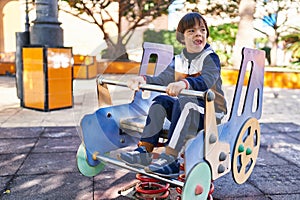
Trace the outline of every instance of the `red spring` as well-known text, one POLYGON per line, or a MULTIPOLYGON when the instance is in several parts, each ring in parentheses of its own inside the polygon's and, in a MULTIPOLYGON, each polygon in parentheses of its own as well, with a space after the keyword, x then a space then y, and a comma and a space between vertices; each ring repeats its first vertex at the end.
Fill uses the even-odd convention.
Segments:
MULTIPOLYGON (((183 161, 181 164, 180 162, 180 170, 183 171, 185 170, 184 163, 183 161)), ((184 159, 184 153, 182 153, 181 152, 180 157, 184 159)))
POLYGON ((158 182, 160 181, 154 178, 148 177, 150 176, 143 175, 139 173, 137 174, 136 175, 136 179, 137 179, 142 182, 158 182))
POLYGON ((154 182, 141 182, 137 184, 135 188, 136 190, 135 196, 140 199, 152 200, 153 199, 166 199, 169 195, 170 194, 169 189, 169 184, 164 185, 154 182))
POLYGON ((151 200, 156 199, 165 199, 169 197, 170 192, 169 190, 170 184, 166 184, 164 185, 159 183, 159 180, 140 174, 137 174, 136 177, 140 182, 136 184, 135 189, 136 191, 135 196, 139 199, 151 200))
MULTIPOLYGON (((207 200, 213 200, 212 193, 213 193, 215 188, 213 182, 211 182, 210 189, 209 191, 207 200)), ((185 179, 185 175, 184 174, 180 174, 182 175, 179 175, 178 179, 179 181, 183 181, 184 183, 185 179)), ((182 193, 182 188, 180 187, 176 187, 176 189, 177 193, 181 195, 182 193)), ((182 198, 178 196, 176 200, 180 200, 182 198)))
POLYGON ((177 196, 176 199, 177 200, 181 200, 181 196, 177 196))
MULTIPOLYGON (((209 195, 213 195, 211 194, 213 193, 215 188, 212 180, 210 187, 209 195)), ((211 198, 212 200, 212 197, 211 198)))
MULTIPOLYGON (((185 182, 185 174, 181 174, 178 176, 178 180, 182 182, 185 182)), ((182 194, 182 188, 180 187, 176 187, 176 190, 178 194, 182 194)))
POLYGON ((185 170, 184 165, 184 163, 180 163, 180 170, 183 171, 185 170))

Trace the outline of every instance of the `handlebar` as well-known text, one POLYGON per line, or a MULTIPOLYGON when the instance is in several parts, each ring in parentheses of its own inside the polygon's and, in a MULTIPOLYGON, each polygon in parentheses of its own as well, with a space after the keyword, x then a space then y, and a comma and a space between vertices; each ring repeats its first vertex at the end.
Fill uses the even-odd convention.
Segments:
MULTIPOLYGON (((208 97, 208 101, 214 100, 215 96, 213 91, 209 90, 205 91, 206 92, 192 90, 184 89, 180 92, 180 95, 188 96, 192 96, 199 97, 202 99, 204 99, 206 94, 208 97)), ((110 80, 100 76, 96 78, 97 84, 103 85, 101 84, 105 84, 114 85, 125 87, 128 87, 126 83, 115 80, 110 80)), ((139 89, 151 91, 160 92, 166 92, 166 86, 162 86, 149 84, 140 84, 139 87, 139 89)))

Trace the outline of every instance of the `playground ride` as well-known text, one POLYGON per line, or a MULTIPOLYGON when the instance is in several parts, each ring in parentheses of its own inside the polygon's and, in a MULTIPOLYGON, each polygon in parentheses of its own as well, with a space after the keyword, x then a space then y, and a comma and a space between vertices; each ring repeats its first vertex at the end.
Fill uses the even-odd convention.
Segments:
MULTIPOLYGON (((241 184, 245 182, 251 174, 255 165, 259 150, 260 142, 260 128, 258 120, 261 116, 262 108, 265 55, 263 51, 243 47, 242 54, 242 60, 229 118, 226 122, 217 125, 214 104, 214 93, 210 90, 204 92, 188 90, 183 90, 180 94, 202 98, 205 102, 205 127, 196 136, 188 141, 185 147, 181 168, 183 173, 178 178, 167 178, 145 172, 144 169, 132 167, 109 156, 109 152, 132 145, 136 145, 139 138, 138 132, 142 131, 146 115, 152 99, 159 94, 165 92, 166 87, 146 84, 140 85, 140 91, 136 92, 133 100, 130 104, 113 105, 107 88, 108 84, 126 87, 126 83, 112 80, 108 80, 97 77, 99 101, 100 108, 92 114, 85 115, 81 120, 82 142, 77 153, 77 163, 79 171, 86 176, 95 176, 103 170, 106 164, 111 164, 137 173, 137 179, 141 181, 133 187, 134 199, 168 199, 170 187, 174 187, 178 193, 177 199, 189 200, 198 199, 196 200, 212 199, 212 193, 214 189, 213 182, 220 177, 232 171, 233 177, 236 183, 241 184), (247 70, 250 72, 245 93, 243 89, 247 70), (148 90, 152 92, 149 98, 143 98, 143 92, 148 90)), ((173 52, 170 46, 150 43, 145 43, 143 57, 141 65, 140 74, 145 74, 150 54, 157 54, 157 63, 154 75, 159 74, 172 59, 173 52)))

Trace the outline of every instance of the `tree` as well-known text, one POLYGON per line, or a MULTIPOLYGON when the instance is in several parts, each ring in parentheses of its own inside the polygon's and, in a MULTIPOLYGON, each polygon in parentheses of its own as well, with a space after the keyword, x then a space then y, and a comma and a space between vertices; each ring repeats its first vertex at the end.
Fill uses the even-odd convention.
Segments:
POLYGON ((241 0, 232 1, 216 0, 211 0, 205 1, 196 0, 192 1, 189 1, 187 6, 187 10, 195 11, 205 15, 218 16, 221 18, 227 17, 234 18, 238 16, 238 12, 239 4, 241 0))
POLYGON ((126 52, 126 45, 133 34, 135 29, 148 24, 158 17, 167 13, 168 6, 172 3, 172 1, 166 0, 130 0, 126 1, 120 0, 61 0, 68 3, 72 10, 60 6, 60 9, 81 19, 90 23, 96 24, 100 29, 104 35, 104 39, 107 45, 106 53, 102 56, 108 58, 128 59, 128 55, 126 52), (113 16, 109 10, 113 5, 118 7, 118 16, 113 16), (123 26, 122 20, 127 21, 127 27, 123 26), (117 31, 110 31, 113 26, 117 31), (109 24, 110 28, 107 28, 109 24))
POLYGON ((254 0, 241 0, 239 3, 239 15, 240 19, 238 27, 238 30, 235 42, 235 46, 233 54, 233 63, 234 67, 239 67, 241 60, 241 51, 243 47, 248 47, 253 48, 254 44, 253 21, 253 16, 255 12, 255 5, 256 5, 254 0))
POLYGON ((265 1, 259 0, 261 1, 257 1, 257 7, 256 18, 262 20, 264 26, 267 26, 264 30, 263 27, 255 27, 255 29, 266 35, 269 39, 272 45, 271 50, 271 66, 276 66, 277 60, 277 50, 278 46, 279 38, 287 34, 291 28, 291 25, 287 22, 297 14, 299 14, 300 8, 300 0, 284 0, 286 1, 278 0, 263 0, 265 1), (267 28, 271 28, 270 32, 267 28))
POLYGON ((298 64, 299 64, 300 60, 300 27, 294 27, 294 31, 291 33, 282 37, 282 40, 284 40, 286 44, 287 48, 287 49, 291 51, 293 55, 293 57, 298 64))
POLYGON ((216 26, 210 26, 209 28, 210 34, 210 38, 213 43, 214 46, 217 46, 216 51, 220 58, 222 66, 226 66, 230 65, 231 58, 232 54, 232 47, 234 46, 237 32, 238 28, 238 23, 226 23, 216 26))
POLYGON ((252 34, 253 30, 253 17, 255 10, 255 0, 240 0, 234 1, 214 0, 210 0, 205 4, 198 0, 198 5, 194 9, 204 14, 213 16, 217 16, 223 19, 220 19, 221 23, 225 18, 230 19, 230 21, 238 21, 238 31, 235 38, 233 55, 232 60, 234 66, 239 66, 241 59, 241 51, 242 47, 254 47, 254 34, 252 34))

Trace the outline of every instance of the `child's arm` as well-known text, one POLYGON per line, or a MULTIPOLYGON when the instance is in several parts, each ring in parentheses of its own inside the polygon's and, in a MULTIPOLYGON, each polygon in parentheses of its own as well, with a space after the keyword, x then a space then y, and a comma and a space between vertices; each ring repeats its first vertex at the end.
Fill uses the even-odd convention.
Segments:
POLYGON ((201 72, 201 75, 196 77, 189 77, 185 79, 188 81, 190 89, 201 91, 205 91, 215 85, 216 83, 220 78, 220 70, 221 66, 220 65, 220 61, 217 55, 218 54, 213 53, 209 55, 204 59, 203 68, 201 72))
POLYGON ((127 85, 130 89, 134 90, 138 90, 139 88, 137 87, 141 84, 151 84, 158 85, 167 86, 169 83, 174 82, 174 74, 175 76, 174 67, 174 59, 173 59, 166 69, 157 76, 154 76, 154 77, 146 75, 138 76, 131 78, 127 81, 127 85))
POLYGON ((139 90, 139 85, 141 84, 145 84, 146 82, 145 78, 142 76, 136 76, 132 78, 130 78, 127 82, 127 86, 131 89, 136 91, 139 90))
POLYGON ((170 64, 169 64, 165 70, 158 75, 153 77, 145 75, 144 77, 145 77, 147 84, 151 84, 158 85, 166 86, 170 83, 174 82, 175 80, 175 70, 174 63, 175 65, 175 61, 174 58, 170 64))

